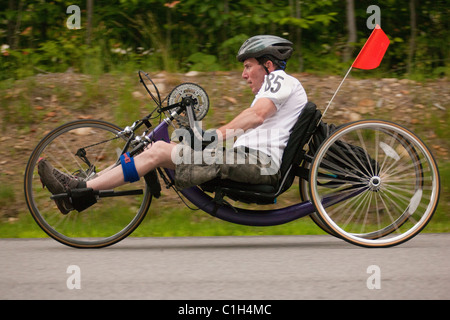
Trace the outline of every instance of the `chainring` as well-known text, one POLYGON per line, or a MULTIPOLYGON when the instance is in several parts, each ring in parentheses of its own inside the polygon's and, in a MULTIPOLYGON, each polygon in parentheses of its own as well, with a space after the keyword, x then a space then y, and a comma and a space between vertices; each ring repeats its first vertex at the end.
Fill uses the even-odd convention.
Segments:
MULTIPOLYGON (((189 97, 195 100, 195 103, 193 107, 195 116, 197 121, 201 120, 205 117, 208 112, 209 108, 209 98, 205 90, 200 86, 196 84, 192 83, 184 83, 177 86, 172 90, 167 99, 168 106, 181 102, 183 98, 189 97)), ((189 127, 189 120, 185 111, 175 118, 179 126, 185 127, 189 127)))

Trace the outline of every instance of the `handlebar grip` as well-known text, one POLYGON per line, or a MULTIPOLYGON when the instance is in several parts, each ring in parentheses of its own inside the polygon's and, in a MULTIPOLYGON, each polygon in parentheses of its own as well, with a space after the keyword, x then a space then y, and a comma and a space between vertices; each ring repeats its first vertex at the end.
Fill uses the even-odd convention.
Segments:
POLYGON ((69 196, 69 194, 67 193, 62 193, 60 194, 53 195, 49 198, 52 200, 62 199, 70 197, 69 196))

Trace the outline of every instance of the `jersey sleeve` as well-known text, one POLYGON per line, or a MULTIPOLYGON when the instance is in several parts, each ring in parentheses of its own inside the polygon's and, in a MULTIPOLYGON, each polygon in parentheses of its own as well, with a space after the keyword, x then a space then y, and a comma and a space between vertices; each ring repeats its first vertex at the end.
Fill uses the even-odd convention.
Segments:
POLYGON ((285 72, 280 73, 273 72, 265 77, 265 80, 259 92, 256 97, 256 99, 263 98, 267 98, 271 100, 275 105, 278 110, 281 107, 291 94, 294 88, 294 84, 285 72))

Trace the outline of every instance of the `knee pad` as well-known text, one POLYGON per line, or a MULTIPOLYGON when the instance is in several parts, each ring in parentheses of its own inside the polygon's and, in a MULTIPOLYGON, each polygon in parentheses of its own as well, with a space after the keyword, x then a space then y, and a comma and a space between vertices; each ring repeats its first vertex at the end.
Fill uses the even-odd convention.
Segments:
POLYGON ((121 155, 120 159, 124 176, 124 181, 132 183, 140 180, 137 170, 135 166, 134 159, 130 156, 128 152, 122 155, 121 155))

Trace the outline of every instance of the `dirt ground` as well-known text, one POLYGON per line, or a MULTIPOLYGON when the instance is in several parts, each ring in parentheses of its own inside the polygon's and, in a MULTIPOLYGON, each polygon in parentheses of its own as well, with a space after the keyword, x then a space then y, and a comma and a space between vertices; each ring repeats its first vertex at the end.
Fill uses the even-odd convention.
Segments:
MULTIPOLYGON (((0 217, 14 219, 19 214, 27 211, 23 198, 23 175, 28 158, 37 142, 49 131, 59 125, 72 120, 87 118, 101 119, 113 122, 124 122, 123 116, 124 104, 141 118, 149 113, 154 107, 145 90, 139 83, 138 77, 110 75, 95 77, 67 72, 58 74, 42 74, 29 79, 14 82, 4 88, 0 87, 0 121, 1 135, 0 164, 1 172, 0 217), (117 112, 121 108, 122 113, 117 112)), ((447 79, 429 81, 421 83, 405 79, 360 79, 351 77, 347 79, 324 118, 325 122, 339 124, 362 119, 378 118, 396 122, 416 132, 428 145, 440 164, 449 162, 450 156, 449 129, 450 87, 447 79)), ((162 98, 166 97, 175 86, 184 82, 194 82, 205 88, 211 101, 210 111, 204 120, 209 129, 217 127, 231 120, 233 116, 249 106, 252 100, 252 94, 238 72, 224 72, 206 73, 192 72, 185 74, 158 72, 150 75, 160 90, 162 98)), ((320 76, 302 73, 293 75, 301 81, 310 99, 323 111, 343 78, 338 76, 320 76)))

